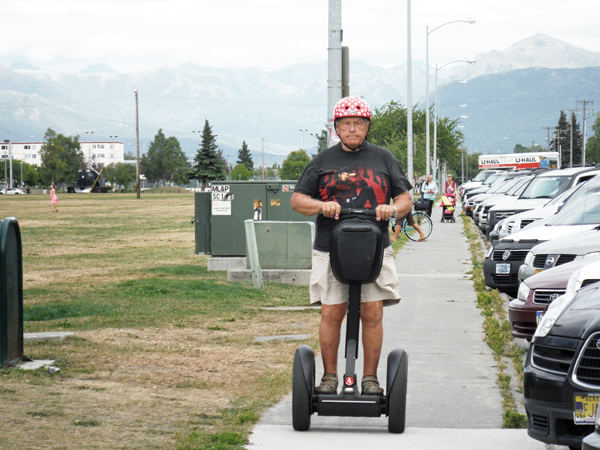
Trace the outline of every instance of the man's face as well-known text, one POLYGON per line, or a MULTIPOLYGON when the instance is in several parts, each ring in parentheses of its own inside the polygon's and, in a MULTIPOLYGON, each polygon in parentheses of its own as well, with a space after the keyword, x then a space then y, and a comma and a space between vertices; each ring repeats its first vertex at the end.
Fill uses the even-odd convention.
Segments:
POLYGON ((355 147, 361 145, 366 137, 368 130, 368 123, 366 119, 358 117, 349 117, 338 120, 337 126, 338 134, 343 144, 351 147, 355 147))

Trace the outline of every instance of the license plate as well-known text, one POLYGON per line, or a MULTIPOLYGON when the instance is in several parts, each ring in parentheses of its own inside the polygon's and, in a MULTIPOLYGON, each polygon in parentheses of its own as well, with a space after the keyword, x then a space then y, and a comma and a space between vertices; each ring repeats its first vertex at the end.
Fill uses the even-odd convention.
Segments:
POLYGON ((595 424, 595 418, 600 398, 600 393, 589 393, 585 394, 574 394, 574 409, 573 413, 574 423, 577 425, 595 424))
POLYGON ((496 264, 496 274, 510 274, 511 266, 510 264, 496 264))
POLYGON ((536 314, 536 324, 539 325, 545 313, 545 311, 537 311, 536 314))

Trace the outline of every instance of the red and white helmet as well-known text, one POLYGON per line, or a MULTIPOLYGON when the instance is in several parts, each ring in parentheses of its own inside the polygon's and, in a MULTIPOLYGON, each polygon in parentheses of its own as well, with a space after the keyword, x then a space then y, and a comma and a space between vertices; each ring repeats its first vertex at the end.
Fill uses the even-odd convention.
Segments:
POLYGON ((339 100, 334 109, 334 121, 344 117, 362 117, 371 120, 372 116, 371 109, 368 103, 364 99, 357 97, 346 97, 339 100))

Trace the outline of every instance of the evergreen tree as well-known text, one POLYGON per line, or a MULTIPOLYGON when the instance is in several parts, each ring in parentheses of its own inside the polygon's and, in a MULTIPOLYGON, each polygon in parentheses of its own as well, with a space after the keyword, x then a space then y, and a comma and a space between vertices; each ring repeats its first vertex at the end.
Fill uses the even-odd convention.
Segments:
POLYGON ((561 167, 569 167, 569 142, 568 140, 570 135, 569 130, 569 123, 566 114, 561 109, 557 127, 555 127, 555 132, 549 147, 549 151, 559 152, 561 160, 561 167))
POLYGON ((245 141, 243 141, 241 149, 239 149, 238 154, 238 159, 235 165, 243 164, 251 173, 254 169, 254 162, 250 151, 245 141))
POLYGON ((328 133, 327 129, 325 129, 321 131, 321 132, 317 139, 318 139, 318 152, 320 152, 326 149, 327 147, 327 141, 328 133))
POLYGON ((583 139, 580 124, 577 122, 575 112, 571 110, 571 120, 568 124, 568 129, 564 137, 567 138, 561 142, 563 142, 562 148, 563 152, 563 156, 566 152, 566 156, 567 164, 563 167, 567 167, 571 166, 571 127, 572 129, 572 166, 574 167, 582 165, 582 155, 583 139))
POLYGON ((216 143, 216 135, 212 135, 212 128, 206 119, 202 135, 202 140, 201 145, 194 160, 193 178, 202 182, 202 188, 205 189, 207 182, 215 180, 221 180, 225 179, 226 173, 226 167, 225 162, 222 156, 218 151, 218 147, 216 143))

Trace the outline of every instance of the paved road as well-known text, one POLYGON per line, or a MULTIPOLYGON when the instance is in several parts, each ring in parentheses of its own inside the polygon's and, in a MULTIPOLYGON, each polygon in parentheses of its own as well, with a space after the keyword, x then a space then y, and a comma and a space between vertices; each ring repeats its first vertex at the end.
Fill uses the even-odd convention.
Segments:
MULTIPOLYGON (((403 347, 409 355, 409 371, 406 432, 398 436, 387 432, 387 418, 350 418, 313 416, 310 431, 296 433, 291 426, 291 395, 265 413, 253 431, 247 449, 366 449, 456 449, 533 450, 566 448, 545 445, 528 437, 525 430, 502 430, 502 397, 496 384, 497 368, 491 350, 483 341, 482 317, 476 306, 476 296, 468 272, 472 269, 468 247, 459 217, 456 224, 440 223, 440 208, 434 208, 434 230, 427 242, 409 242, 396 258, 402 300, 399 306, 386 308, 384 318, 385 337, 378 377, 385 387, 385 362, 389 351, 396 347, 403 347)), ((322 374, 321 360, 317 358, 317 380, 322 374)), ((358 355, 357 370, 362 370, 362 356, 358 355)), ((340 362, 344 356, 340 348, 340 362)))

